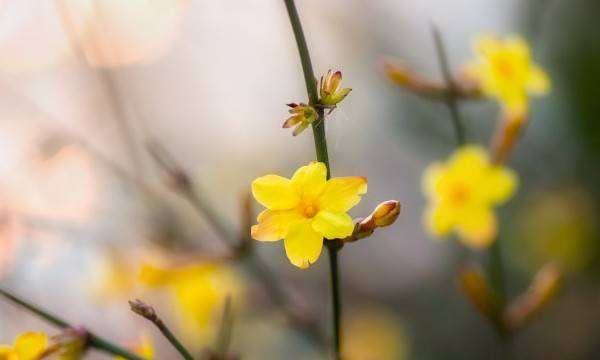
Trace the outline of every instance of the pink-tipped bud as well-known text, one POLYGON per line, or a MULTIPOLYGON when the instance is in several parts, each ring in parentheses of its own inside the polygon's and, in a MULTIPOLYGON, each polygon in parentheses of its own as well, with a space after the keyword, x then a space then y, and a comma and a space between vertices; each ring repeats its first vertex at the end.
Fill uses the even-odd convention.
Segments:
POLYGON ((401 204, 395 200, 389 200, 381 203, 375 208, 371 214, 357 223, 352 235, 343 240, 346 242, 352 242, 369 236, 374 232, 376 228, 390 226, 396 221, 401 211, 401 204))
POLYGON ((134 300, 136 301, 129 301, 129 304, 132 311, 148 320, 152 321, 156 321, 157 317, 156 313, 153 307, 150 306, 142 301, 138 299, 134 300))

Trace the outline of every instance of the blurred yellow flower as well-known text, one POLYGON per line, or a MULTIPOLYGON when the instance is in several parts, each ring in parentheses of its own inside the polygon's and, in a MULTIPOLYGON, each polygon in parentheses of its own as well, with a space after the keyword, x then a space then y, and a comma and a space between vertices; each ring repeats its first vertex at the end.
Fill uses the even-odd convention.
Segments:
POLYGON ((143 263, 140 275, 141 283, 152 288, 162 288, 167 289, 179 317, 182 331, 191 338, 197 339, 200 333, 206 333, 206 329, 211 325, 215 314, 221 314, 219 310, 229 294, 236 299, 236 294, 240 292, 240 285, 233 271, 224 265, 206 263, 195 264, 172 267, 161 267, 143 263))
MULTIPOLYGON (((142 357, 150 360, 154 358, 155 351, 153 343, 151 338, 147 336, 143 335, 140 339, 138 343, 131 347, 131 350, 142 357)), ((125 360, 123 357, 117 356, 114 360, 125 360)))
POLYGON ((393 312, 383 307, 380 306, 376 307, 355 309, 349 313, 345 332, 348 338, 343 343, 343 347, 342 352, 345 360, 361 360, 390 359, 401 360, 408 359, 410 346, 408 337, 405 330, 399 320, 393 312))
POLYGON ((350 93, 351 89, 349 88, 344 88, 340 89, 340 84, 342 79, 342 75, 341 71, 336 71, 334 74, 330 69, 326 75, 321 77, 320 84, 320 100, 321 104, 330 106, 334 106, 340 102, 350 93))
POLYGON ((306 268, 318 259, 323 245, 323 238, 330 239, 344 238, 350 235, 354 228, 354 222, 346 212, 360 202, 361 196, 367 192, 367 180, 363 177, 340 177, 327 180, 327 169, 324 163, 312 162, 308 165, 299 168, 290 179, 275 175, 267 175, 256 179, 252 184, 252 191, 256 200, 268 209, 258 215, 258 224, 251 228, 251 237, 260 241, 276 241, 283 238, 287 255, 291 263, 300 268, 306 268))
POLYGON ((36 360, 40 359, 48 349, 48 343, 49 343, 47 335, 43 333, 31 332, 25 332, 16 338, 13 346, 5 345, 0 345, 0 360, 36 360))
POLYGON ((455 230, 466 245, 474 247, 481 247, 489 245, 493 240, 497 231, 497 222, 493 207, 502 203, 509 199, 516 190, 518 180, 516 174, 510 169, 490 163, 487 152, 483 148, 476 146, 464 146, 456 151, 446 163, 435 163, 429 166, 424 173, 423 182, 424 193, 428 197, 429 203, 425 213, 425 220, 426 226, 435 236, 444 236, 455 230))
POLYGON ((520 36, 509 36, 503 40, 491 35, 479 35, 474 42, 474 50, 477 58, 466 66, 466 74, 478 82, 485 94, 500 101, 507 112, 523 114, 528 111, 528 94, 541 95, 545 94, 550 90, 551 84, 550 80, 546 73, 532 61, 530 47, 520 36))

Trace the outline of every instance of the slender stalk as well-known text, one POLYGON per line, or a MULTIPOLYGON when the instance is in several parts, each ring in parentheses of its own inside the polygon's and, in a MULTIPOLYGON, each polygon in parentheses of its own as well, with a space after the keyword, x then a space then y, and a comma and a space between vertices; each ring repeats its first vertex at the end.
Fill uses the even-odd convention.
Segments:
POLYGON ((157 319, 154 323, 159 330, 180 354, 184 359, 189 360, 193 360, 193 356, 189 352, 181 343, 164 323, 161 319, 157 319))
POLYGON ((440 31, 435 25, 432 25, 432 34, 442 74, 446 83, 446 87, 450 90, 445 93, 445 101, 450 111, 458 145, 463 145, 466 141, 465 131, 458 106, 457 93, 457 87, 452 77, 446 51, 440 31))
MULTIPOLYGON (((308 48, 297 9, 293 0, 284 0, 298 49, 304 75, 309 101, 313 106, 318 104, 318 95, 317 84, 308 48)), ((326 241, 330 263, 331 294, 333 314, 333 321, 332 321, 334 345, 334 359, 338 360, 341 359, 341 323, 342 305, 340 293, 339 258, 338 254, 340 247, 339 242, 335 241, 326 241)), ((325 127, 325 116, 324 111, 321 107, 317 107, 319 120, 312 125, 317 160, 324 163, 327 169, 327 178, 329 179, 331 175, 331 169, 328 156, 325 127)))
MULTIPOLYGON (((50 323, 62 329, 73 328, 68 322, 38 306, 31 303, 5 290, 0 289, 0 295, 10 301, 22 307, 50 323)), ((88 341, 88 346, 109 354, 131 360, 145 360, 145 359, 106 340, 91 332, 87 331, 88 341)))

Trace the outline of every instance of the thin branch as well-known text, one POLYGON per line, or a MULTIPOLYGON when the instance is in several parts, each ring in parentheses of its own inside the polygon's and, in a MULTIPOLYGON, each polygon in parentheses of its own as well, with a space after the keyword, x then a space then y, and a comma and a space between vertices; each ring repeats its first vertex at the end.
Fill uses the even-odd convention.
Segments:
POLYGON ((450 90, 446 94, 445 101, 450 111, 458 145, 463 145, 466 141, 465 131, 458 106, 458 103, 456 95, 457 91, 457 87, 452 77, 446 51, 440 31, 433 23, 431 29, 441 70, 446 83, 446 87, 450 90))
POLYGON ((193 356, 190 353, 181 343, 176 337, 164 323, 157 315, 154 309, 140 300, 133 301, 128 301, 132 311, 148 320, 154 324, 168 341, 169 341, 185 360, 194 360, 193 356))
MULTIPOLYGON (((31 303, 5 290, 0 288, 0 295, 10 301, 24 308, 37 316, 58 327, 63 329, 70 328, 74 328, 68 322, 38 306, 31 303)), ((87 331, 88 340, 87 345, 100 351, 116 356, 120 356, 126 359, 133 360, 145 360, 145 359, 129 351, 124 349, 117 345, 89 331, 87 331)))

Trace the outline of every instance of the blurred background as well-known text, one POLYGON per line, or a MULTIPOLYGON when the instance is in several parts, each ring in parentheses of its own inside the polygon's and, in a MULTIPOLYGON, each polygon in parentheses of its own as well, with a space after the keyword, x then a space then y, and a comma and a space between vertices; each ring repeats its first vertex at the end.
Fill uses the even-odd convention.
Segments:
MULTIPOLYGON (((148 301, 195 352, 213 343, 227 293, 232 295, 234 323, 231 349, 246 359, 325 359, 324 352, 287 324, 281 312, 243 263, 221 264, 198 272, 191 285, 181 275, 166 283, 140 284, 138 275, 143 263, 173 263, 185 255, 212 256, 226 250, 212 226, 167 185, 165 174, 147 152, 146 142, 159 142, 188 173, 209 204, 239 232, 243 225, 242 200, 254 178, 271 172, 288 176, 300 165, 314 159, 313 139, 308 131, 295 138, 280 127, 287 115, 285 103, 307 101, 296 45, 282 0, 215 1, 199 0, 1 0, 0 15, 0 285, 128 347, 147 337, 154 341, 158 359, 176 356, 156 330, 130 312, 126 300, 138 297, 148 301)), ((346 247, 341 258, 344 297, 345 349, 350 359, 503 359, 500 341, 491 326, 474 309, 455 282, 457 260, 463 251, 454 241, 433 241, 423 230, 421 219, 425 202, 420 185, 423 170, 430 162, 446 158, 455 145, 448 111, 444 104, 425 100, 396 87, 384 75, 380 64, 385 57, 397 57, 421 75, 438 81, 441 77, 431 35, 432 21, 441 29, 453 70, 472 57, 471 40, 477 33, 520 34, 531 43, 534 58, 554 80, 551 95, 533 101, 531 122, 509 164, 520 174, 520 191, 501 211, 500 241, 504 255, 508 295, 512 298, 522 292, 541 265, 554 260, 566 270, 564 286, 557 298, 512 340, 515 359, 600 359, 600 212, 600 25, 598 0, 378 0, 297 1, 317 74, 340 68, 352 93, 326 122, 334 175, 363 175, 369 178, 369 192, 350 215, 365 216, 381 201, 397 198, 403 204, 399 221, 368 239, 346 247)), ((284 255, 283 245, 254 243, 256 252, 325 330, 330 328, 328 265, 325 255, 307 271, 292 267, 284 255)), ((496 103, 483 101, 461 104, 470 142, 488 144, 499 112, 496 103)), ((11 343, 16 334, 28 330, 57 331, 21 309, 0 300, 0 343, 11 343)), ((485 260, 483 254, 473 252, 467 256, 485 260)), ((105 358, 94 352, 89 358, 105 358)))

